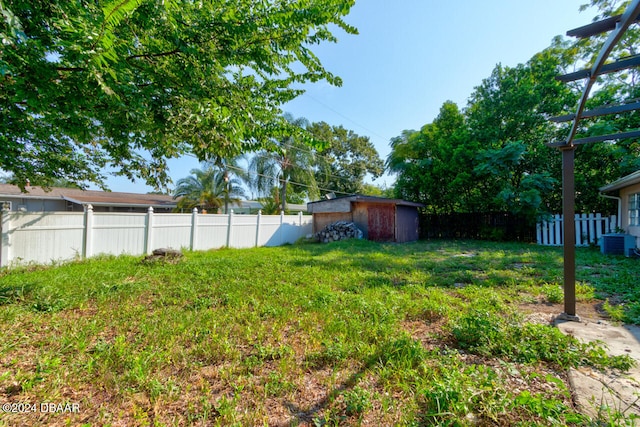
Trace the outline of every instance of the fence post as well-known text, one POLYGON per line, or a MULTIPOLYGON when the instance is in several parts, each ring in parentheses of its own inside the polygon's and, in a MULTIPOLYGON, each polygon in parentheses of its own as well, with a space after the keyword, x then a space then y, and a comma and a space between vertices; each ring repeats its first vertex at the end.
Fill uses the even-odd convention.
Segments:
POLYGON ((146 226, 145 235, 145 245, 144 252, 148 255, 152 253, 153 243, 152 239, 153 229, 153 219, 154 211, 152 206, 150 206, 147 211, 147 214, 145 228, 146 226))
POLYGON ((256 233, 255 243, 255 247, 258 247, 259 245, 260 237, 260 233, 262 214, 262 210, 258 210, 257 218, 256 233))
POLYGON ((589 217, 589 235, 587 243, 589 245, 595 243, 596 229, 596 219, 594 214, 590 212, 589 217))
POLYGON ((1 221, 1 228, 0 255, 0 267, 5 267, 9 265, 10 261, 10 253, 11 243, 10 239, 11 233, 11 223, 10 212, 7 206, 3 206, 1 213, 0 211, 1 221))
POLYGON ((595 216, 595 229, 594 244, 598 244, 600 243, 603 229, 603 219, 600 213, 596 213, 595 216))
POLYGON ((191 229, 190 242, 190 250, 193 251, 196 249, 197 237, 198 213, 198 210, 195 206, 192 211, 191 229))
POLYGON ((284 243, 283 231, 284 217, 285 213, 284 210, 281 210, 280 213, 280 225, 278 229, 278 233, 280 238, 280 245, 283 245, 284 243))
POLYGON ((91 204, 87 204, 84 206, 85 210, 84 244, 83 246, 82 257, 85 258, 91 257, 93 254, 93 221, 94 223, 93 214, 93 207, 91 204))
POLYGON ((564 221, 562 215, 558 214, 557 213, 554 217, 554 226, 555 240, 553 244, 556 245, 560 245, 564 244, 562 239, 564 234, 562 230, 564 226, 564 221))
POLYGON ((229 212, 228 217, 228 221, 227 240, 227 248, 231 247, 230 246, 232 234, 233 220, 232 220, 234 212, 232 208, 229 212))
POLYGON ((581 230, 579 218, 580 220, 580 214, 576 214, 574 215, 575 235, 575 240, 574 245, 577 246, 581 245, 580 228, 581 230))
POLYGON ((584 212, 581 216, 581 235, 579 240, 580 244, 580 246, 584 246, 588 244, 588 215, 584 212), (587 242, 583 241, 587 239, 587 242))
POLYGON ((302 227, 302 221, 303 215, 301 211, 298 214, 299 226, 302 227))

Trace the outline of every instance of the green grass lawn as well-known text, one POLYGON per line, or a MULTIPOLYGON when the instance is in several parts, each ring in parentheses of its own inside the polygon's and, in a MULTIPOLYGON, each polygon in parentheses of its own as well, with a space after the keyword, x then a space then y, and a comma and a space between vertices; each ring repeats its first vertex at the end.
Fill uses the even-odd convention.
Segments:
MULTIPOLYGON (((562 312, 562 249, 509 243, 434 241, 399 245, 350 241, 330 244, 302 244, 283 247, 186 253, 179 262, 142 262, 141 257, 103 258, 51 267, 34 267, 0 272, 0 403, 30 403, 79 404, 79 411, 50 413, 38 407, 26 414, 0 413, 0 425, 93 425, 98 426, 229 425, 594 425, 595 421, 575 412, 566 381, 567 368, 580 365, 627 370, 631 363, 629 358, 608 357, 600 346, 581 344, 544 323, 531 321, 562 312)), ((640 322, 640 261, 606 256, 591 249, 577 251, 579 311, 599 305, 615 321, 640 322)))

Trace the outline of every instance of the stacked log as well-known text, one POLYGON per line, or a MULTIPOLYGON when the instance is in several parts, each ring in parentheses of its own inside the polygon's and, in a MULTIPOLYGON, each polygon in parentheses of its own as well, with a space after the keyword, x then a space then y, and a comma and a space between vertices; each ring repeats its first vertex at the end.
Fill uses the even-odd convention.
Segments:
POLYGON ((353 222, 341 221, 336 222, 328 225, 322 230, 316 233, 316 237, 318 241, 325 243, 352 238, 356 238, 360 239, 363 237, 363 233, 353 222))

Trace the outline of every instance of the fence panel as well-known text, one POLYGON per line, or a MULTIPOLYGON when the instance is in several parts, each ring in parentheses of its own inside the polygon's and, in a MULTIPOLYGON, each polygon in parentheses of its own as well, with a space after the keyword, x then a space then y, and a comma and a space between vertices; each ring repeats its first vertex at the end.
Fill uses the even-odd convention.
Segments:
POLYGON ((258 246, 278 246, 283 244, 281 237, 278 232, 283 217, 282 215, 278 216, 272 215, 268 216, 264 215, 261 219, 260 228, 260 234, 258 237, 258 246))
POLYGON ((147 215, 143 213, 100 213, 93 213, 93 228, 86 233, 91 234, 92 247, 86 249, 87 256, 102 254, 112 254, 116 255, 125 254, 135 255, 145 253, 146 229, 146 223, 147 215))
POLYGON ((258 215, 234 215, 232 218, 231 234, 229 238, 229 246, 236 248, 247 248, 256 246, 256 234, 258 231, 258 215))
POLYGON ((229 228, 229 215, 210 215, 197 215, 196 242, 194 246, 194 250, 205 250, 217 248, 226 247, 229 228))
POLYGON ((196 210, 191 214, 154 214, 153 209, 146 213, 121 213, 95 212, 89 205, 84 213, 65 212, 31 213, 2 211, 2 237, 0 251, 0 266, 29 263, 44 263, 103 254, 122 254, 141 255, 161 247, 180 249, 204 250, 225 247, 244 248, 258 246, 275 246, 294 242, 310 233, 312 229, 312 220, 311 216, 293 215, 212 215, 198 214, 196 210))
POLYGON ((0 255, 0 265, 4 266, 13 263, 29 263, 34 262, 39 263, 73 259, 83 255, 84 230, 84 213, 55 212, 45 213, 32 213, 10 212, 5 211, 1 213, 3 217, 2 238, 2 255, 0 255))
POLYGON ((190 249, 191 245, 192 221, 192 214, 160 214, 153 215, 151 236, 150 241, 147 246, 149 252, 157 248, 168 248, 179 249, 183 248, 190 249))
POLYGON ((306 217, 300 214, 301 215, 287 215, 283 216, 282 224, 279 231, 282 244, 290 244, 294 243, 300 238, 312 233, 312 217, 308 216, 306 217))
MULTIPOLYGON (((603 234, 611 232, 615 229, 617 222, 617 217, 614 215, 608 217, 604 217, 598 213, 592 213, 588 214, 575 214, 575 246, 586 246, 599 244, 603 234)), ((537 224, 537 243, 541 245, 552 246, 559 246, 563 245, 563 215, 555 214, 550 219, 541 222, 537 224)))

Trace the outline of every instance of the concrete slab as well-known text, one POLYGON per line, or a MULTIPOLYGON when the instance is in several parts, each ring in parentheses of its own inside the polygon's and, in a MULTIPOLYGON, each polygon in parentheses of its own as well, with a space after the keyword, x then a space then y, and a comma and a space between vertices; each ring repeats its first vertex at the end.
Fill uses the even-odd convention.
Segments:
MULTIPOLYGON (((579 322, 567 321, 556 319, 555 324, 563 333, 573 336, 584 342, 598 341, 604 344, 609 354, 614 355, 627 355, 636 360, 636 366, 626 373, 614 372, 602 372, 586 367, 570 370, 569 377, 578 409, 582 412, 596 419, 607 419, 623 414, 631 423, 634 416, 640 417, 640 327, 627 325, 617 326, 601 320, 595 320, 583 319, 579 322)), ((640 418, 638 418, 633 425, 640 425, 640 418)))

